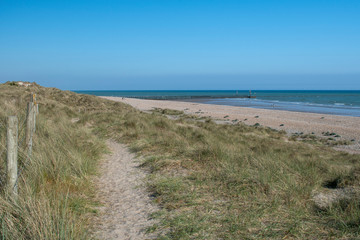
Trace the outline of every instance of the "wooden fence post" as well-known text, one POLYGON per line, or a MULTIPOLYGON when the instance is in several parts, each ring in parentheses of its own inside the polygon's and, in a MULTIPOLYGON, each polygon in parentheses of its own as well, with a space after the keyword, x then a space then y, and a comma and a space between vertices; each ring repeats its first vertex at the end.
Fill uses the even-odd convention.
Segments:
POLYGON ((32 140, 34 124, 34 103, 32 102, 28 102, 27 110, 27 114, 26 133, 26 139, 25 137, 27 152, 27 156, 29 159, 32 153, 32 140))
POLYGON ((32 97, 31 101, 33 104, 33 116, 34 114, 33 119, 33 131, 35 134, 36 128, 36 122, 37 108, 38 110, 37 105, 36 98, 36 94, 33 94, 32 97))
POLYGON ((18 168, 17 164, 18 158, 18 118, 15 116, 9 116, 8 118, 7 131, 7 182, 8 190, 11 195, 16 198, 18 192, 17 185, 17 180, 18 168))
POLYGON ((36 118, 37 112, 36 108, 37 104, 33 103, 33 107, 32 105, 33 109, 33 133, 35 133, 36 129, 36 118))

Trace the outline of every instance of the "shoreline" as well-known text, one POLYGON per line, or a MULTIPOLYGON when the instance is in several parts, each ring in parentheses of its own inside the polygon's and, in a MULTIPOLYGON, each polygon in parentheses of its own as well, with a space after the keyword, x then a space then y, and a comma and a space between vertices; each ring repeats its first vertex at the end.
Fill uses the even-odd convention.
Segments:
MULTIPOLYGON (((339 116, 343 116, 360 117, 360 107, 345 106, 339 107, 341 105, 331 105, 310 103, 302 102, 303 103, 295 102, 279 101, 275 101, 260 99, 255 99, 257 101, 252 101, 253 99, 242 99, 242 101, 238 101, 228 98, 223 99, 221 98, 205 98, 201 99, 178 99, 173 100, 171 99, 168 101, 177 101, 198 103, 207 104, 228 106, 260 109, 275 110, 287 111, 294 112, 311 113, 332 115, 339 116)), ((150 100, 156 100, 155 98, 150 100)))
POLYGON ((251 92, 243 90, 236 91, 234 90, 135 90, 131 91, 123 90, 103 90, 95 90, 93 91, 76 91, 83 94, 88 94, 97 96, 116 97, 134 98, 139 99, 190 102, 231 106, 256 108, 260 109, 281 110, 299 112, 304 112, 335 115, 360 117, 360 90, 269 90, 255 90, 251 92))
POLYGON ((122 102, 130 105, 142 111, 150 111, 156 108, 164 108, 182 111, 187 114, 203 117, 210 117, 215 120, 231 123, 237 119, 237 122, 241 122, 251 126, 257 123, 263 126, 271 127, 277 130, 285 130, 289 135, 297 133, 313 134, 319 137, 324 137, 324 132, 335 133, 340 136, 338 139, 351 141, 355 144, 341 146, 342 150, 347 148, 348 152, 360 153, 360 117, 344 116, 326 114, 288 111, 282 110, 264 109, 245 107, 220 105, 179 101, 155 100, 148 100, 132 98, 113 97, 99 96, 103 98, 110 100, 122 102))

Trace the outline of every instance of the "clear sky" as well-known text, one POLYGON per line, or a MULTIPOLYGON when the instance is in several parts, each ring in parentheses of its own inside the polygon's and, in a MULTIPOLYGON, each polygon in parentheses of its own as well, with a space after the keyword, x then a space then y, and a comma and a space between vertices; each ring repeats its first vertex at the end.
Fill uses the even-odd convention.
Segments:
POLYGON ((36 1, 0 0, 0 82, 11 81, 35 81, 43 85, 75 90, 98 89, 120 90, 149 89, 329 89, 360 89, 360 0, 194 0, 97 0, 69 0, 52 0, 36 1))

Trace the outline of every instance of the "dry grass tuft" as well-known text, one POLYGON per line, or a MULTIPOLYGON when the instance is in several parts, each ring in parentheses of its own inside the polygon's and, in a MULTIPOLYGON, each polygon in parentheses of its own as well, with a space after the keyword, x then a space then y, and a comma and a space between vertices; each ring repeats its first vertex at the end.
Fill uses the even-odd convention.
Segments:
POLYGON ((77 104, 83 101, 90 103, 81 105, 83 111, 94 111, 98 106, 92 97, 75 96, 76 94, 69 92, 62 92, 56 89, 46 89, 35 84, 26 88, 22 86, 7 84, 2 84, 0 88, 0 134, 1 138, 0 153, 5 149, 6 117, 10 115, 17 115, 19 119, 20 142, 19 151, 19 167, 21 175, 19 181, 19 200, 15 202, 7 197, 4 184, 5 162, 5 151, 0 157, 0 167, 2 175, 2 193, 0 197, 1 226, 0 233, 3 239, 88 239, 88 233, 84 230, 87 225, 87 216, 93 212, 93 207, 95 203, 91 197, 93 193, 89 180, 90 176, 96 173, 97 161, 105 150, 105 146, 102 140, 92 134, 90 130, 83 125, 72 123, 70 118, 79 115, 77 104), (32 159, 27 162, 24 150, 25 115, 26 103, 32 92, 36 93, 40 111, 37 120, 37 129, 33 140, 34 144, 32 159), (72 105, 68 100, 72 98, 72 105))

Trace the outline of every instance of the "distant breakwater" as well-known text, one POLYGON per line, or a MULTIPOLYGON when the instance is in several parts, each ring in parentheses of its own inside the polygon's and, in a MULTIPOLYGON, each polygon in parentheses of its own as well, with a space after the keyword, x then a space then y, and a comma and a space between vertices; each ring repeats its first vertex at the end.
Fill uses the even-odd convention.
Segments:
POLYGON ((306 107, 310 106, 344 108, 360 108, 360 90, 252 90, 251 92, 247 90, 86 90, 82 91, 74 91, 78 93, 100 96, 119 97, 144 99, 165 100, 176 100, 203 101, 212 100, 218 102, 218 101, 233 102, 230 104, 242 105, 244 104, 249 105, 249 101, 243 101, 253 99, 252 103, 263 101, 265 105, 266 103, 278 105, 278 102, 294 104, 306 107))
POLYGON ((189 100, 194 99, 211 99, 230 98, 256 98, 256 96, 237 95, 231 96, 227 95, 219 96, 221 95, 214 96, 208 95, 210 96, 126 96, 126 98, 136 98, 140 99, 157 100, 178 100, 185 99, 189 100))

